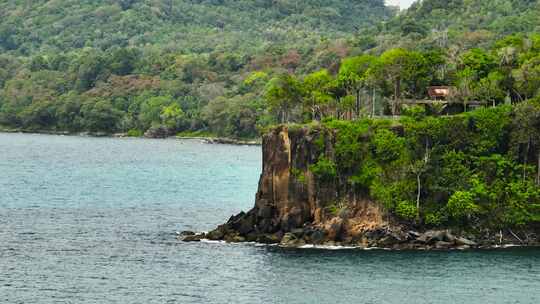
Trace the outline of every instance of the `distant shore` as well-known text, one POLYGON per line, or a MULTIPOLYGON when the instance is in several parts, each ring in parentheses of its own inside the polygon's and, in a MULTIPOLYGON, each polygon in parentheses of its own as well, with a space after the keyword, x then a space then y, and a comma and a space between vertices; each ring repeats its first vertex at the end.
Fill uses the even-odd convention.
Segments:
MULTIPOLYGON (((63 136, 99 137, 120 138, 157 138, 159 137, 137 136, 129 136, 128 133, 117 133, 93 132, 74 132, 64 131, 42 130, 33 130, 0 128, 0 133, 13 133, 36 134, 56 135, 63 136)), ((209 144, 219 144, 238 145, 257 146, 261 145, 261 139, 238 139, 223 137, 188 136, 168 136, 159 139, 180 139, 199 140, 209 144)))

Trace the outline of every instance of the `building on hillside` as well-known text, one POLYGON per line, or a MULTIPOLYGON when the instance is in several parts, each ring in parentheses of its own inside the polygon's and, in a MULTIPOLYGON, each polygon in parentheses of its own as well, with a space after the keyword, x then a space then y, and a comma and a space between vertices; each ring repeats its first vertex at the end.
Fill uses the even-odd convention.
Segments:
POLYGON ((429 97, 433 100, 440 100, 447 101, 453 94, 454 96, 455 88, 448 86, 430 86, 432 87, 428 87, 428 93, 429 97))

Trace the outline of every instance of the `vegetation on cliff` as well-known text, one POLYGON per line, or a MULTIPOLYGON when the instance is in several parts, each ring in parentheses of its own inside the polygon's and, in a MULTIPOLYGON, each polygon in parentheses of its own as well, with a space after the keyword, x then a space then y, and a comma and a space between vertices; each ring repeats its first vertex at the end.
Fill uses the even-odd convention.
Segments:
POLYGON ((343 121, 329 120, 318 126, 313 126, 321 137, 326 137, 318 159, 309 169, 323 183, 332 183, 343 189, 351 188, 360 195, 365 195, 383 204, 388 211, 412 224, 430 227, 457 227, 478 228, 483 227, 492 229, 521 227, 540 224, 540 100, 522 103, 514 107, 504 106, 482 109, 459 115, 444 117, 431 117, 423 115, 405 116, 398 122, 393 120, 367 119, 356 121, 343 121))

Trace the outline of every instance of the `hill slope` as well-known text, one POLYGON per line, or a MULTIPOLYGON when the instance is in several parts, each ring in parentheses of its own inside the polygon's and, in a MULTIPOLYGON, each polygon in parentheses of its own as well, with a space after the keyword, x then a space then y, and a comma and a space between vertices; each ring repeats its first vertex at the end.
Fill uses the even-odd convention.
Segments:
POLYGON ((436 46, 447 46, 453 44, 458 44, 462 47, 472 47, 485 46, 505 36, 518 33, 531 33, 540 31, 540 1, 534 0, 496 0, 492 1, 476 0, 419 0, 408 9, 382 26, 363 33, 368 36, 378 35, 378 46, 384 48, 400 46, 412 48, 436 46))
POLYGON ((248 1, 222 0, 218 1, 188 0, 109 0, 87 1, 61 0, 40 1, 3 1, 0 5, 0 50, 29 54, 39 51, 65 51, 86 47, 106 49, 116 46, 124 47, 129 46, 160 45, 167 48, 187 52, 209 52, 214 50, 259 49, 269 44, 292 45, 311 43, 323 37, 330 38, 344 37, 349 33, 368 24, 372 24, 390 16, 391 12, 384 5, 384 0, 317 1, 265 0, 248 1))

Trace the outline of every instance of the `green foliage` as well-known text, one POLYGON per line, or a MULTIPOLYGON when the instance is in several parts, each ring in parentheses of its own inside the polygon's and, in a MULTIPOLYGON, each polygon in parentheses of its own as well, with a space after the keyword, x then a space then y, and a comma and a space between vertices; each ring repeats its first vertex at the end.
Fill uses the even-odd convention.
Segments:
POLYGON ((130 137, 139 137, 143 136, 143 132, 141 130, 135 129, 130 129, 129 131, 128 129, 127 136, 130 137))
POLYGON ((427 213, 425 216, 425 224, 431 226, 440 226, 444 223, 444 219, 442 214, 440 212, 437 212, 433 213, 427 213))
POLYGON ((390 211, 394 210, 397 205, 398 204, 403 201, 412 201, 414 194, 415 184, 414 180, 406 179, 400 179, 396 181, 393 181, 384 177, 381 177, 374 180, 371 185, 370 190, 370 195, 376 200, 384 205, 390 211))
POLYGON ((385 129, 379 129, 375 134, 373 139, 373 143, 375 155, 377 160, 382 164, 389 164, 393 162, 397 161, 403 158, 406 151, 405 139, 397 136, 396 134, 389 130, 385 129))
POLYGON ((337 202, 332 202, 332 203, 325 207, 325 210, 333 216, 341 216, 347 209, 347 203, 343 201, 335 201, 337 202))
POLYGON ((349 182, 354 186, 359 187, 365 189, 370 189, 376 179, 380 176, 382 172, 382 168, 372 161, 366 160, 363 163, 363 164, 357 173, 349 178, 349 182))
POLYGON ((267 86, 265 94, 265 98, 268 103, 269 109, 277 113, 280 118, 280 123, 290 122, 291 109, 301 103, 303 93, 300 82, 293 76, 289 74, 282 74, 270 80, 267 86))
POLYGON ((474 202, 474 197, 473 193, 466 191, 456 191, 450 198, 447 205, 447 209, 450 215, 456 219, 460 220, 462 219, 469 218, 477 214, 480 210, 479 206, 474 202))
POLYGON ((296 168, 292 168, 291 171, 292 176, 300 183, 302 184, 306 184, 306 182, 307 182, 305 173, 303 171, 296 168))
POLYGON ((496 152, 506 140, 511 120, 512 108, 508 106, 500 106, 500 107, 489 109, 482 109, 466 114, 469 120, 469 124, 472 125, 475 130, 475 136, 471 139, 475 142, 471 146, 471 148, 476 155, 496 152))
POLYGON ((509 200, 505 207, 502 220, 506 225, 515 226, 524 226, 531 222, 536 223, 540 222, 540 191, 537 185, 534 184, 529 181, 516 181, 509 183, 506 187, 509 195, 509 200))
POLYGON ((400 201, 396 206, 395 213, 400 217, 407 220, 413 220, 417 217, 418 211, 415 204, 411 202, 407 201, 400 201))
MULTIPOLYGON (((271 43, 281 47, 291 44, 296 45, 319 40, 324 37, 347 37, 346 33, 354 32, 355 28, 374 23, 392 15, 381 0, 363 1, 305 1, 299 2, 281 1, 270 4, 264 1, 189 1, 185 0, 159 1, 137 0, 105 1, 89 1, 82 3, 64 0, 54 2, 40 1, 33 1, 24 5, 17 1, 4 2, 0 4, 0 10, 3 14, 0 23, 0 50, 28 54, 44 49, 55 52, 91 46, 101 49, 109 49, 117 46, 136 45, 160 45, 190 53, 205 51, 209 53, 225 49, 247 49, 255 53, 260 47, 271 43), (247 24, 251 30, 244 30, 247 24)), ((225 56, 217 56, 216 63, 234 69, 242 57, 229 54, 225 56)))
POLYGON ((402 114, 403 116, 407 116, 417 121, 419 121, 423 119, 426 115, 426 111, 424 107, 422 106, 411 106, 409 107, 405 107, 403 110, 402 114))
POLYGON ((117 126, 121 117, 121 113, 117 110, 113 108, 109 101, 105 100, 90 100, 81 106, 82 125, 85 127, 84 128, 92 132, 109 132, 117 130, 117 126))
POLYGON ((337 176, 337 169, 335 163, 327 158, 323 157, 320 157, 316 164, 310 165, 309 170, 318 178, 323 181, 328 182, 335 180, 337 176))
POLYGON ((365 148, 360 140, 360 137, 366 135, 369 129, 370 122, 368 120, 364 120, 352 122, 333 120, 325 122, 326 127, 336 130, 336 138, 334 147, 335 149, 337 166, 342 170, 355 170, 355 165, 359 164, 362 157, 363 152, 365 152, 365 148))

